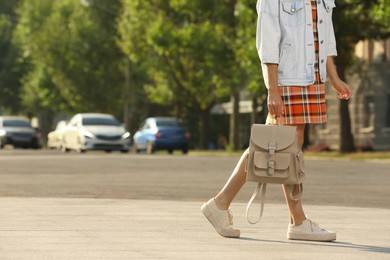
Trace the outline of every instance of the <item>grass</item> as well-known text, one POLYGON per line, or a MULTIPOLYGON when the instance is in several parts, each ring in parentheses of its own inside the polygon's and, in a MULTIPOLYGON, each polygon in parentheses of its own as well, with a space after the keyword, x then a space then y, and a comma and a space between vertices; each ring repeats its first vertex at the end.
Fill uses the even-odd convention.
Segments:
POLYGON ((326 158, 339 159, 360 160, 390 160, 390 151, 365 152, 346 153, 342 153, 331 151, 333 152, 309 152, 305 153, 305 157, 308 158, 326 158))
MULTIPOLYGON (((390 160, 390 151, 372 152, 366 152, 346 153, 346 154, 333 151, 329 152, 305 152, 305 158, 318 159, 333 159, 356 160, 390 160)), ((190 150, 190 155, 211 156, 240 156, 243 151, 235 151, 213 150, 210 151, 206 150, 190 150)))

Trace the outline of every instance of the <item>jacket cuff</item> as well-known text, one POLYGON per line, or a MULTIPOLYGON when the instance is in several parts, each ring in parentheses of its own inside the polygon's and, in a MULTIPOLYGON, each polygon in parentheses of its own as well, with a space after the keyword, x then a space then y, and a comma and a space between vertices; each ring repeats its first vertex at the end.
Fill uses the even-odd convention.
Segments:
POLYGON ((327 56, 337 56, 337 50, 335 49, 331 50, 329 50, 327 56))
POLYGON ((260 55, 260 54, 259 52, 259 56, 262 64, 268 64, 266 63, 275 64, 279 64, 279 57, 277 56, 264 56, 260 55))

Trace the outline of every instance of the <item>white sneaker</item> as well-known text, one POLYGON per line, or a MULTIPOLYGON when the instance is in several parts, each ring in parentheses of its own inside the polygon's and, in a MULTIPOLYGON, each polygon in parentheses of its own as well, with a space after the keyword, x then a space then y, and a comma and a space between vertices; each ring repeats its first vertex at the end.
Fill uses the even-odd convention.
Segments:
POLYGON ((233 216, 230 210, 222 210, 218 209, 215 203, 214 198, 212 198, 206 203, 202 205, 201 210, 206 217, 214 227, 217 232, 222 236, 226 237, 237 238, 240 236, 240 230, 236 229, 233 228, 233 216))
POLYGON ((287 234, 287 238, 291 240, 298 240, 321 241, 331 241, 336 240, 336 233, 320 228, 317 224, 309 219, 307 219, 303 221, 301 225, 297 226, 293 225, 294 224, 289 224, 287 234))

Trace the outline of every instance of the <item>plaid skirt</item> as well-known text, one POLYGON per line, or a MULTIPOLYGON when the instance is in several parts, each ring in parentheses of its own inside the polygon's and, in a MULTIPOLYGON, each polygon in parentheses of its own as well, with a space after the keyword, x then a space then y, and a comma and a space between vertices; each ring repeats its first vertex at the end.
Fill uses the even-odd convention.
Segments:
POLYGON ((268 114, 267 123, 281 124, 285 125, 312 124, 326 123, 327 119, 326 112, 325 93, 324 84, 315 82, 313 85, 305 86, 279 86, 279 90, 284 104, 284 113, 282 117, 276 119, 276 123, 268 114))

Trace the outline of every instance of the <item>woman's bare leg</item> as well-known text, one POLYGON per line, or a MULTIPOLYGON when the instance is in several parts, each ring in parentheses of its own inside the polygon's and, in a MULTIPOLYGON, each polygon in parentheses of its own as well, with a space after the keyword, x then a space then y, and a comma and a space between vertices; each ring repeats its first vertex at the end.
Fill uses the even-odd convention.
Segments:
MULTIPOLYGON (((297 201, 290 199, 286 191, 286 186, 283 185, 284 194, 286 199, 287 204, 290 212, 291 220, 291 224, 294 224, 298 226, 302 224, 302 223, 306 218, 305 214, 303 210, 301 200, 297 200, 297 201)), ((296 125, 298 138, 300 144, 302 147, 304 140, 304 135, 305 125, 301 124, 303 125, 296 125)), ((293 192, 293 195, 297 194, 298 190, 298 185, 295 185, 293 192)))
POLYGON ((240 190, 246 182, 246 173, 245 169, 247 160, 247 156, 249 152, 248 148, 242 155, 233 172, 229 179, 225 185, 215 198, 215 202, 218 208, 222 210, 228 209, 231 203, 240 190))

